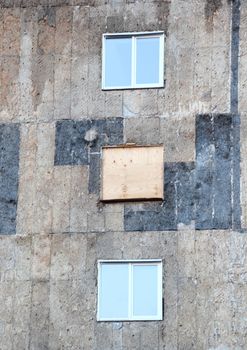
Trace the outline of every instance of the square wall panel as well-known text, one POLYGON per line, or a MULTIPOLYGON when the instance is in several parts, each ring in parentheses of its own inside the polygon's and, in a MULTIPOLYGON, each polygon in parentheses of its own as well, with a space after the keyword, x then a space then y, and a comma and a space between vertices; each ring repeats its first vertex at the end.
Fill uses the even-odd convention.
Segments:
POLYGON ((102 147, 102 152, 101 195, 101 201, 117 201, 140 200, 162 200, 164 195, 164 155, 163 146, 129 146, 126 145, 122 146, 102 147))

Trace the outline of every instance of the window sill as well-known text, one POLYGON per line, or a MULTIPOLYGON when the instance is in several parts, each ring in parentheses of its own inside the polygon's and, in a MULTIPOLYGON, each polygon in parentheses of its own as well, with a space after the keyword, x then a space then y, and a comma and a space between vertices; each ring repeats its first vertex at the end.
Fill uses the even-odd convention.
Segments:
POLYGON ((128 87, 102 87, 101 90, 104 91, 108 91, 125 90, 141 90, 148 89, 146 90, 153 89, 160 89, 165 88, 165 83, 161 85, 149 86, 144 86, 128 87))

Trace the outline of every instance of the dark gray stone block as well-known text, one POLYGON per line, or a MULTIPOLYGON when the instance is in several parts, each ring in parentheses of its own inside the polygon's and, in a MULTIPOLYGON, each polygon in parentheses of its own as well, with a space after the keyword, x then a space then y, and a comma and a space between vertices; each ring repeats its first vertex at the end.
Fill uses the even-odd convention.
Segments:
POLYGON ((176 229, 177 224, 176 217, 176 181, 176 174, 177 172, 176 163, 165 163, 164 170, 164 200, 161 209, 162 209, 162 213, 160 216, 161 222, 160 224, 161 230, 172 230, 176 229))
POLYGON ((232 8, 231 43, 231 70, 230 93, 230 103, 231 113, 238 114, 238 103, 239 99, 238 92, 239 86, 238 82, 239 72, 239 59, 240 25, 240 14, 241 0, 232 0, 232 8))
MULTIPOLYGON (((239 179, 240 171, 235 169, 240 162, 232 159, 236 156, 239 161, 239 151, 237 151, 239 142, 235 136, 233 139, 233 134, 236 133, 233 123, 233 116, 229 114, 219 114, 215 115, 201 115, 197 117, 196 122, 196 184, 195 188, 196 204, 196 229, 226 229, 232 227, 232 196, 235 191, 232 186, 232 174, 237 172, 235 177, 239 179)), ((238 211, 238 218, 240 216, 238 211)), ((235 186, 238 187, 237 183, 235 186)))
POLYGON ((17 210, 18 188, 19 155, 20 133, 18 124, 1 124, 0 127, 0 234, 15 234, 16 230, 16 214, 17 210))
POLYGON ((195 182, 195 165, 193 162, 189 163, 180 162, 182 163, 177 163, 176 189, 177 203, 177 223, 182 223, 188 225, 194 220, 195 214, 195 198, 194 194, 195 182))
POLYGON ((240 115, 232 115, 232 147, 231 151, 232 173, 232 228, 236 230, 241 229, 241 214, 240 191, 240 176, 241 172, 240 165, 240 115))
POLYGON ((213 224, 213 172, 213 168, 215 152, 214 144, 213 125, 213 119, 211 115, 201 115, 196 117, 196 163, 195 186, 195 211, 196 229, 210 229, 213 224))
POLYGON ((231 184, 231 169, 232 165, 231 160, 231 152, 232 142, 231 138, 232 124, 232 117, 229 115, 218 115, 214 117, 214 136, 215 154, 213 167, 214 167, 213 189, 214 201, 213 205, 214 209, 213 214, 213 224, 211 228, 220 229, 225 229, 231 227, 232 219, 232 210, 231 195, 232 191, 231 184))
POLYGON ((100 154, 91 154, 90 157, 89 177, 89 182, 88 187, 89 193, 99 194, 100 192, 100 154))
POLYGON ((115 145, 123 143, 123 118, 109 118, 107 119, 85 120, 79 121, 65 120, 57 121, 56 126, 55 157, 54 163, 56 166, 69 165, 89 165, 89 193, 99 193, 100 189, 100 157, 101 147, 107 145, 115 145), (88 138, 88 132, 93 131, 93 136, 88 138))
POLYGON ((89 153, 99 153, 102 146, 118 144, 123 142, 123 123, 122 118, 108 118, 110 119, 88 120, 77 121, 67 120, 62 120, 57 122, 56 127, 56 136, 55 165, 89 165, 89 153), (87 132, 92 129, 96 130, 97 136, 94 141, 88 141, 85 138, 87 132))
POLYGON ((90 121, 86 120, 86 121, 79 122, 70 120, 63 120, 57 122, 56 126, 55 161, 54 161, 55 165, 84 165, 88 164, 88 145, 84 139, 86 131, 90 128, 90 121))

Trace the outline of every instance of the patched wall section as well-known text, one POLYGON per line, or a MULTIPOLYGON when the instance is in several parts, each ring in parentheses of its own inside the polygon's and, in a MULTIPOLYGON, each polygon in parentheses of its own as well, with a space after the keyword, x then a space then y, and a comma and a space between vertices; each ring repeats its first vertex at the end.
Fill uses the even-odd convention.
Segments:
POLYGON ((57 122, 56 127, 56 147, 54 164, 55 166, 62 165, 89 165, 89 176, 88 193, 95 193, 99 196, 100 189, 101 153, 101 147, 107 145, 115 145, 123 143, 123 118, 109 118, 104 120, 95 120, 73 121, 66 120, 57 122))
POLYGON ((179 224, 192 225, 196 230, 211 229, 211 230, 218 229, 241 228, 241 221, 239 181, 240 177, 239 130, 239 117, 228 115, 198 115, 196 119, 196 158, 194 163, 166 163, 165 168, 164 203, 161 204, 143 205, 143 209, 141 210, 133 205, 125 207, 125 226, 126 230, 135 230, 139 231, 148 230, 176 230, 179 224))
MULTIPOLYGON (((165 176, 164 191, 164 203, 153 203, 125 205, 124 226, 126 231, 155 231, 176 230, 179 224, 190 225, 198 230, 209 229, 218 229, 241 228, 241 219, 239 181, 240 176, 239 117, 226 114, 219 115, 198 115, 196 119, 196 133, 195 140, 196 158, 194 163, 166 163, 164 169, 165 176)), ((95 193, 100 197, 100 150, 103 145, 115 145, 123 143, 123 124, 120 118, 104 120, 89 120, 78 122, 65 120, 57 123, 56 128, 56 142, 55 165, 89 165, 89 193, 95 193), (89 133, 93 134, 93 139, 87 139, 89 133)))

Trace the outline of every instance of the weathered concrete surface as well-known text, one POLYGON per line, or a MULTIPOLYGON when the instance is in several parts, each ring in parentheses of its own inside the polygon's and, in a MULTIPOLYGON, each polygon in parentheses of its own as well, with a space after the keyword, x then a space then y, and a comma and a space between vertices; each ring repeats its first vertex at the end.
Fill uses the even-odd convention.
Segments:
POLYGON ((222 231, 218 232, 202 231, 198 232, 188 229, 180 232, 152 232, 138 233, 108 232, 103 234, 89 233, 81 235, 61 234, 19 237, 2 237, 0 241, 1 261, 1 331, 0 336, 2 349, 98 349, 198 349, 245 349, 247 340, 245 331, 246 293, 246 235, 232 231, 222 231), (97 323, 95 319, 97 293, 96 282, 97 271, 96 266, 97 259, 140 258, 153 258, 158 256, 164 258, 164 320, 160 322, 149 322, 97 323))
MULTIPOLYGON (((0 140, 0 160, 9 157, 7 165, 12 181, 4 179, 6 186, 0 183, 0 208, 7 195, 14 194, 15 212, 6 235, 0 235, 0 350, 59 350, 169 350, 246 350, 247 258, 247 150, 246 138, 247 128, 246 63, 247 1, 235 0, 0 0, 0 125, 9 130, 18 128, 20 135, 2 145, 0 140), (162 258, 164 265, 163 287, 164 307, 164 321, 144 322, 103 323, 96 322, 97 281, 97 259, 135 259, 162 258), (99 201, 100 179, 100 146, 108 142, 164 143, 167 194, 163 209, 167 210, 163 217, 157 210, 157 204, 149 203, 115 204, 102 205, 99 201), (164 30, 166 35, 165 56, 165 89, 101 91, 101 34, 107 32, 164 30), (194 186, 196 167, 202 172, 199 180, 213 181, 215 187, 204 188, 200 198, 212 200, 211 204, 195 212, 192 190, 194 186), (224 115, 226 124, 219 118, 216 131, 205 139, 204 126, 198 123, 198 115, 204 121, 218 115, 224 115), (123 219, 134 207, 134 212, 144 212, 144 221, 123 219), (204 227, 206 213, 208 222, 216 216, 220 220, 204 227), (120 121, 115 130, 109 126, 112 120, 120 121), (143 224, 144 232, 133 232, 143 224), (201 140, 198 148, 198 127, 201 140), (194 221, 196 212, 199 228, 194 221)), ((0 210, 1 226, 3 214, 0 210)))

